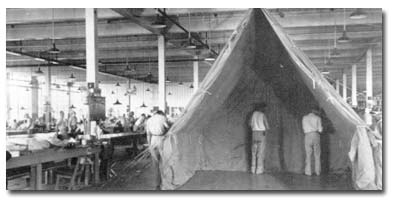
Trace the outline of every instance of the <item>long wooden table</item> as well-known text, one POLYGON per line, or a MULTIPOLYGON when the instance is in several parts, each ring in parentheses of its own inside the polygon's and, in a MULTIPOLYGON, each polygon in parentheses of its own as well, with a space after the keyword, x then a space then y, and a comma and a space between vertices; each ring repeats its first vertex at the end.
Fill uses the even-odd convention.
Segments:
POLYGON ((36 190, 42 190, 42 164, 46 162, 56 161, 60 161, 71 158, 87 156, 94 155, 94 182, 95 184, 100 181, 99 174, 99 154, 101 150, 100 147, 80 147, 72 149, 47 149, 40 151, 34 152, 27 155, 12 158, 6 162, 6 168, 9 169, 17 168, 25 166, 31 166, 31 173, 30 183, 31 189, 36 190))
POLYGON ((130 145, 132 148, 134 153, 138 152, 137 151, 137 149, 136 145, 138 141, 138 138, 142 136, 142 137, 146 136, 144 132, 123 132, 125 133, 121 133, 105 134, 100 136, 99 139, 100 141, 107 142, 113 146, 118 145, 130 145))

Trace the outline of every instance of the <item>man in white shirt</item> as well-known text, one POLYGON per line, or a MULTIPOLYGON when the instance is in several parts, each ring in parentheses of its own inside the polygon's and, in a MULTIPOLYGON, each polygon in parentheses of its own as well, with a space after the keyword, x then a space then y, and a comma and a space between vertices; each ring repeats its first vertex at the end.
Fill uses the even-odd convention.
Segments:
POLYGON ((302 122, 303 131, 305 135, 305 150, 306 154, 305 163, 305 174, 309 176, 313 175, 312 174, 311 169, 311 156, 314 152, 315 166, 315 174, 320 176, 321 168, 320 157, 321 153, 320 140, 320 134, 322 130, 321 118, 317 115, 319 115, 319 110, 317 107, 313 107, 311 112, 303 117, 302 122))
POLYGON ((265 108, 265 104, 257 104, 253 113, 250 121, 250 125, 252 130, 252 144, 251 169, 251 173, 256 174, 263 174, 264 170, 265 148, 267 139, 266 138, 266 133, 269 128, 268 122, 266 117, 264 113, 265 108))
POLYGON ((156 111, 154 115, 146 121, 146 129, 147 139, 149 143, 149 150, 152 157, 153 163, 156 169, 155 168, 156 174, 156 182, 157 184, 156 189, 159 190, 161 189, 161 176, 160 167, 161 157, 160 150, 161 148, 164 135, 167 131, 169 127, 167 120, 164 113, 161 111, 156 111))

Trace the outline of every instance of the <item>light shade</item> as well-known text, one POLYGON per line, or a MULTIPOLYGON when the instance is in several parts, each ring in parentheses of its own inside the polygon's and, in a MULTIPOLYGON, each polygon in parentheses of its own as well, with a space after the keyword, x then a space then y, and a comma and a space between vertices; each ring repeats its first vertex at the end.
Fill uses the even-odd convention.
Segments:
POLYGON ((333 49, 331 53, 332 56, 336 56, 340 55, 340 54, 337 48, 336 47, 334 48, 333 49))
POLYGON ((193 84, 192 84, 188 87, 192 89, 193 88, 194 88, 193 84))
POLYGON ((350 14, 350 19, 362 19, 367 17, 367 13, 362 9, 360 8, 356 8, 358 9, 355 9, 353 13, 350 14))
POLYGON ((345 43, 350 42, 350 39, 347 35, 346 31, 343 31, 342 35, 337 41, 340 43, 345 43))
POLYGON ((118 99, 117 99, 115 103, 113 104, 116 105, 121 105, 123 103, 120 103, 118 99))
POLYGON ((70 109, 75 109, 76 108, 73 104, 72 106, 71 104, 70 109))
POLYGON ((188 38, 188 40, 185 46, 187 49, 196 49, 197 47, 193 42, 191 38, 188 38))
POLYGON ((52 46, 53 47, 48 50, 48 53, 53 54, 59 54, 61 51, 57 48, 56 47, 55 42, 53 42, 52 46))
POLYGON ((147 107, 144 102, 143 103, 140 107, 144 108, 147 107))
POLYGON ((76 78, 72 72, 69 78, 71 80, 75 80, 76 78))
POLYGON ((117 82, 116 85, 118 88, 120 86, 119 82, 117 82))
POLYGON ((43 74, 44 73, 40 68, 40 67, 33 73, 38 74, 43 74))
POLYGON ((156 20, 155 21, 151 23, 151 27, 153 28, 162 29, 160 28, 165 28, 167 25, 166 26, 164 18, 161 17, 157 14, 156 20))
POLYGON ((209 52, 207 56, 205 58, 206 61, 215 61, 216 59, 216 57, 213 53, 209 52))
POLYGON ((179 85, 183 85, 183 82, 181 81, 177 84, 179 85))

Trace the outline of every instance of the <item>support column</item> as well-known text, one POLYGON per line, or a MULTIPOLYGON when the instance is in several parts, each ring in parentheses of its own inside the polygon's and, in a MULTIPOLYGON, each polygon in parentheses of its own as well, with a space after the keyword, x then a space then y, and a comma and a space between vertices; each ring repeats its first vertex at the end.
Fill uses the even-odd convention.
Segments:
POLYGON ((160 110, 165 112, 166 108, 166 104, 165 83, 165 37, 162 35, 158 35, 158 83, 158 94, 159 100, 158 98, 159 110, 160 110))
POLYGON ((96 89, 98 86, 98 81, 97 77, 98 71, 98 62, 97 51, 98 53, 97 44, 97 9, 90 8, 86 8, 85 11, 85 17, 86 43, 86 79, 87 83, 94 83, 96 89))
POLYGON ((45 73, 45 82, 46 86, 45 97, 45 119, 46 129, 49 130, 50 130, 51 118, 51 68, 49 64, 47 71, 45 73))
MULTIPOLYGON (((128 99, 127 112, 128 114, 131 110, 131 93, 129 92, 128 94, 128 99)), ((128 85, 128 90, 130 91, 131 89, 131 79, 128 79, 127 84, 128 84, 127 87, 128 85)))
POLYGON ((67 89, 68 93, 67 91, 68 97, 68 106, 67 110, 70 111, 67 113, 70 113, 72 111, 71 107, 72 103, 71 96, 71 89, 72 83, 68 82, 67 85, 67 89))
POLYGON ((352 100, 352 105, 353 107, 357 107, 358 106, 357 95, 357 66, 358 65, 354 64, 352 66, 352 97, 351 102, 352 100))
POLYGON ((342 95, 343 99, 347 102, 347 74, 345 73, 343 73, 343 80, 342 95))
POLYGON ((32 101, 31 108, 31 116, 33 121, 35 121, 39 116, 38 117, 39 109, 39 84, 38 80, 36 76, 32 76, 31 79, 32 88, 31 89, 31 103, 32 101))
MULTIPOLYGON (((96 93, 98 89, 98 59, 97 55, 98 53, 97 42, 97 38, 98 33, 97 28, 97 9, 91 8, 85 8, 85 30, 86 38, 85 36, 86 42, 86 81, 88 85, 93 83, 94 92, 96 93)), ((92 112, 90 103, 87 107, 87 118, 86 125, 85 134, 89 134, 93 135, 95 131, 93 129, 95 128, 96 122, 90 119, 90 113, 92 112)), ((91 94, 89 90, 88 95, 91 94)))
POLYGON ((336 82, 336 91, 339 95, 340 93, 340 84, 339 79, 336 79, 335 84, 336 82))
POLYGON ((199 62, 197 61, 198 57, 199 56, 195 56, 194 59, 197 60, 193 62, 193 82, 194 92, 196 92, 199 86, 199 62))
POLYGON ((372 123, 372 116, 370 115, 370 111, 372 110, 373 103, 372 105, 373 90, 373 86, 372 69, 372 50, 371 48, 367 50, 366 55, 366 103, 365 116, 365 120, 368 125, 371 125, 372 123))

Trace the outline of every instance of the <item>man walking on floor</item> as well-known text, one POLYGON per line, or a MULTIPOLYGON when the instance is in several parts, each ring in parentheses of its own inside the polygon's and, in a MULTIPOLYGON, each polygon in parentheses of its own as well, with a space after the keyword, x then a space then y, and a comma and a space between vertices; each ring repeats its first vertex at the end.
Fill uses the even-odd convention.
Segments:
POLYGON ((159 190, 161 189, 161 173, 160 169, 161 161, 161 155, 160 150, 161 148, 164 135, 167 131, 169 127, 166 116, 165 115, 162 111, 156 111, 154 115, 150 118, 148 120, 146 124, 146 130, 147 138, 149 145, 149 149, 155 169, 156 173, 156 182, 157 184, 156 189, 159 190))
POLYGON ((304 116, 302 120, 302 125, 305 136, 305 150, 306 154, 305 163, 305 174, 309 176, 313 175, 312 174, 311 169, 311 156, 314 152, 315 166, 315 174, 319 177, 321 170, 321 166, 320 157, 321 153, 320 140, 320 134, 323 130, 322 128, 321 119, 319 115, 319 111, 318 107, 313 107, 310 113, 304 116))
POLYGON ((267 130, 269 130, 269 125, 266 117, 264 113, 265 109, 265 103, 261 103, 256 105, 255 110, 252 115, 250 122, 250 124, 252 131, 252 145, 251 150, 252 154, 251 159, 251 173, 256 174, 260 174, 264 173, 264 167, 265 151, 266 143, 267 139, 266 138, 267 130))

